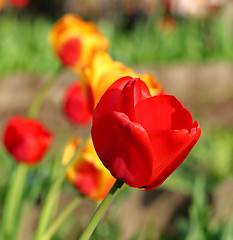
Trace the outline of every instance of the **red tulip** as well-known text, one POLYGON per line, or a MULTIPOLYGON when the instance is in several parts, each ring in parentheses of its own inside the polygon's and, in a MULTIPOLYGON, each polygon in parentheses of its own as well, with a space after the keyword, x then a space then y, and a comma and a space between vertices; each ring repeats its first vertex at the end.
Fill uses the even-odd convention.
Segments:
POLYGON ((90 122, 92 116, 87 99, 84 94, 81 87, 80 83, 76 82, 70 85, 66 91, 64 101, 63 110, 65 114, 70 121, 75 124, 86 124, 90 122))
POLYGON ((24 8, 25 6, 29 4, 30 0, 10 0, 11 5, 17 8, 24 8))
POLYGON ((164 182, 167 177, 181 164, 200 137, 201 131, 199 124, 195 121, 194 124, 190 111, 184 108, 182 103, 173 96, 165 95, 151 96, 147 87, 140 79, 128 77, 125 77, 118 80, 110 86, 100 100, 94 112, 93 118, 92 137, 95 149, 99 157, 103 163, 109 170, 114 177, 121 180, 132 187, 142 188, 145 190, 151 190, 157 187, 164 182))
POLYGON ((25 118, 14 116, 7 123, 3 137, 3 141, 5 146, 9 153, 13 155, 13 156, 17 162, 21 162, 27 164, 34 164, 40 161, 46 152, 52 141, 52 136, 45 128, 41 123, 33 119, 25 118))

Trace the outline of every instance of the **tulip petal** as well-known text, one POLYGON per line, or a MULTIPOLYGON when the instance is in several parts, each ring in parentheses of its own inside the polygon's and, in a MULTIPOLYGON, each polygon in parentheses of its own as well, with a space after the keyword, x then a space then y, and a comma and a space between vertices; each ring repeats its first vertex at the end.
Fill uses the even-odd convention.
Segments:
POLYGON ((63 111, 68 119, 73 123, 76 124, 87 124, 90 122, 92 114, 89 108, 89 104, 82 90, 80 83, 76 82, 73 82, 68 88, 65 93, 63 108, 63 111))
POLYGON ((102 97, 100 101, 97 105, 93 118, 93 122, 99 117, 105 113, 108 112, 113 111, 117 111, 124 112, 133 121, 135 117, 134 116, 134 106, 139 102, 151 96, 148 88, 144 82, 137 78, 134 78, 126 76, 119 79, 110 86, 102 97))
POLYGON ((99 157, 105 166, 107 167, 114 177, 123 181, 133 187, 137 187, 139 188, 147 184, 149 179, 151 178, 153 157, 149 138, 145 130, 138 124, 130 121, 128 117, 124 113, 114 112, 109 112, 101 116, 100 120, 94 122, 92 129, 92 137, 95 149, 99 157))
POLYGON ((18 145, 17 143, 12 150, 12 154, 14 155, 17 160, 30 164, 33 164, 37 162, 39 158, 40 159, 41 159, 47 149, 48 141, 48 139, 41 136, 42 137, 37 136, 39 137, 35 138, 29 135, 27 137, 25 134, 25 137, 20 139, 20 141, 18 141, 18 145))
POLYGON ((201 134, 201 130, 197 122, 194 122, 193 127, 190 134, 188 130, 184 130, 154 131, 149 132, 148 134, 150 138, 152 146, 154 159, 154 164, 152 178, 149 184, 144 190, 151 190, 157 187, 164 182, 167 177, 182 163, 188 154, 196 143, 199 138, 201 134))
POLYGON ((78 165, 79 166, 70 167, 67 172, 67 177, 70 182, 83 194, 89 196, 91 196, 97 192, 99 188, 100 182, 100 170, 91 162, 85 161, 78 165))
POLYGON ((114 111, 116 111, 118 108, 122 90, 127 82, 133 78, 131 77, 126 76, 121 78, 117 81, 112 84, 107 90, 104 94, 101 99, 97 105, 93 115, 93 123, 100 117, 107 112, 114 111))
POLYGON ((66 66, 72 66, 77 63, 78 60, 80 56, 81 47, 81 43, 79 39, 77 38, 73 38, 71 39, 70 39, 62 45, 58 52, 58 56, 59 56, 61 60, 65 67, 66 66))
POLYGON ((9 1, 12 6, 16 8, 20 8, 18 9, 23 8, 25 7, 25 6, 29 4, 29 0, 11 0, 9 1))
POLYGON ((144 127, 146 131, 161 130, 167 130, 171 129, 175 130, 184 129, 188 129, 190 132, 192 125, 192 117, 190 111, 184 108, 182 103, 173 96, 167 95, 159 95, 150 98, 144 99, 146 100, 140 102, 136 105, 135 110, 136 121, 144 127))
MULTIPOLYGON (((115 181, 115 180, 110 173, 104 166, 98 157, 95 150, 91 139, 90 138, 86 145, 77 158, 66 171, 66 175, 69 182, 72 184, 83 194, 94 200, 102 200, 107 194, 111 188, 115 181)), ((69 147, 70 143, 68 146, 69 147)))
POLYGON ((122 91, 118 109, 118 111, 125 113, 129 118, 131 121, 135 121, 135 117, 134 108, 138 102, 139 102, 151 96, 148 88, 144 82, 143 82, 138 78, 134 78, 130 80, 129 80, 125 86, 122 91))

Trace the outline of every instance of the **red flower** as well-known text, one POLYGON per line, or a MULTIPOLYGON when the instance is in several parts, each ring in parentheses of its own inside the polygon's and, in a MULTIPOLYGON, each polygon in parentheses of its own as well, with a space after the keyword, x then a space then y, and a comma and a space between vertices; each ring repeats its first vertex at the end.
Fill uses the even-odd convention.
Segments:
POLYGON ((30 0, 10 0, 11 5, 17 8, 24 8, 27 4, 28 6, 28 4, 30 0))
POLYGON ((165 95, 151 96, 147 87, 140 79, 136 79, 129 77, 125 77, 118 80, 110 86, 100 100, 94 112, 92 131, 92 139, 97 153, 103 164, 107 167, 114 177, 121 180, 132 187, 143 188, 146 190, 151 190, 157 187, 181 164, 200 137, 201 130, 197 122, 193 122, 191 114, 188 110, 184 108, 182 103, 173 96, 165 95))
POLYGON ((3 137, 3 141, 6 148, 10 154, 12 154, 16 161, 28 164, 34 164, 40 161, 50 145, 52 140, 52 136, 44 127, 41 123, 33 119, 25 118, 14 116, 7 123, 3 137))
POLYGON ((76 82, 70 85, 66 91, 64 99, 63 110, 65 114, 70 121, 75 124, 85 124, 89 123, 92 116, 92 114, 90 110, 88 102, 82 90, 80 83, 76 82))
POLYGON ((81 46, 80 40, 77 38, 72 38, 69 40, 59 49, 58 54, 58 55, 62 62, 64 66, 71 66, 75 64, 78 60, 80 56, 81 46))

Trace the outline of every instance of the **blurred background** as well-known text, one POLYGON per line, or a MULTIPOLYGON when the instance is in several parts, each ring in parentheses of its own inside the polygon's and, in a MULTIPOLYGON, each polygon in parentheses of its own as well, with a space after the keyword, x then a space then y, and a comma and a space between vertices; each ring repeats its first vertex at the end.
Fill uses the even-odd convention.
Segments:
MULTIPOLYGON (((233 240, 233 234, 233 84, 233 1, 227 0, 71 0, 31 0, 20 6, 16 1, 0 0, 0 134, 1 138, 4 124, 11 115, 26 116, 28 108, 37 91, 50 76, 55 73, 59 65, 59 61, 48 44, 48 33, 55 22, 66 13, 73 13, 96 23, 101 31, 111 42, 110 53, 114 60, 120 61, 129 66, 139 73, 153 73, 168 93, 177 96, 191 112, 194 119, 198 121, 202 129, 202 135, 198 143, 184 162, 166 181, 162 186, 152 192, 145 192, 135 189, 125 188, 94 234, 93 239, 132 239, 158 239, 163 240, 170 239, 201 240, 210 239, 233 240)), ((71 134, 84 135, 90 127, 85 128, 70 126, 62 114, 60 108, 65 88, 78 77, 70 71, 65 69, 57 75, 58 80, 49 92, 38 117, 56 134, 54 149, 58 148, 71 134)), ((94 209, 93 203, 86 200, 61 229, 53 239, 73 239, 83 227, 94 209), (79 218, 84 214, 83 209, 88 209, 87 218, 79 218)), ((1 146, 0 151, 0 210, 5 195, 8 178, 15 165, 1 146)), ((41 199, 46 192, 53 160, 45 160, 31 172, 31 182, 44 186, 41 199), (33 171, 40 176, 34 179, 33 171)), ((28 215, 27 228, 21 228, 25 239, 31 239, 40 210, 40 198, 38 203, 28 215)), ((64 184, 64 192, 61 196, 60 204, 61 208, 77 193, 69 184, 64 184)), ((26 189, 28 203, 37 190, 31 191, 30 180, 26 189)), ((51 154, 48 158, 54 158, 51 154)))

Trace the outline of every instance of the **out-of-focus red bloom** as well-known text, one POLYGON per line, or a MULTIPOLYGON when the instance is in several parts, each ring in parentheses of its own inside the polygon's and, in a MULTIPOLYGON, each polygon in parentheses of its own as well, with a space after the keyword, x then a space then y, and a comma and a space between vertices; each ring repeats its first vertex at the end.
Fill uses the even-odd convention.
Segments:
POLYGON ((166 16, 162 17, 160 21, 158 22, 159 26, 160 29, 165 32, 170 33, 174 32, 174 31, 177 27, 177 22, 175 18, 171 16, 167 15, 169 16, 166 16))
POLYGON ((46 130, 43 124, 33 119, 27 118, 23 118, 16 116, 10 118, 5 128, 3 139, 4 144, 9 153, 13 156, 16 161, 31 165, 31 164, 35 164, 40 161, 46 152, 50 145, 52 140, 52 134, 46 130))
POLYGON ((147 190, 151 190, 159 186, 183 161, 196 143, 200 136, 201 132, 200 126, 197 122, 193 122, 191 114, 188 110, 184 108, 182 103, 173 96, 167 95, 159 95, 151 97, 149 90, 145 83, 140 80, 129 77, 125 77, 118 80, 110 86, 100 100, 94 112, 93 118, 92 135, 94 146, 99 157, 105 166, 109 169, 113 176, 131 186, 147 190))
POLYGON ((99 51, 106 51, 109 45, 108 40, 100 33, 95 24, 88 22, 84 21, 81 17, 70 14, 66 14, 60 19, 56 22, 50 32, 49 37, 49 41, 52 47, 64 66, 69 67, 78 72, 83 65, 89 64, 94 54, 99 51))
POLYGON ((11 0, 9 1, 12 6, 16 8, 23 8, 27 6, 29 4, 30 0, 11 0))
POLYGON ((207 7, 210 14, 211 14, 218 12, 222 7, 223 9, 224 4, 225 6, 228 1, 226 0, 206 0, 207 2, 207 7))
POLYGON ((88 102, 82 90, 81 86, 79 82, 73 82, 68 88, 65 93, 63 108, 63 111, 67 117, 72 123, 77 124, 86 124, 90 122, 92 115, 92 114, 89 108, 88 102))
MULTIPOLYGON (((68 181, 78 189, 80 193, 94 200, 102 200, 106 196, 113 184, 114 184, 115 180, 109 172, 103 165, 97 155, 94 149, 92 141, 90 139, 86 146, 78 157, 72 165, 68 168, 66 173, 68 181)), ((66 148, 64 154, 63 158, 63 162, 67 162, 67 158, 70 158, 72 151, 75 152, 75 146, 77 149, 77 139, 73 138, 66 148)))

